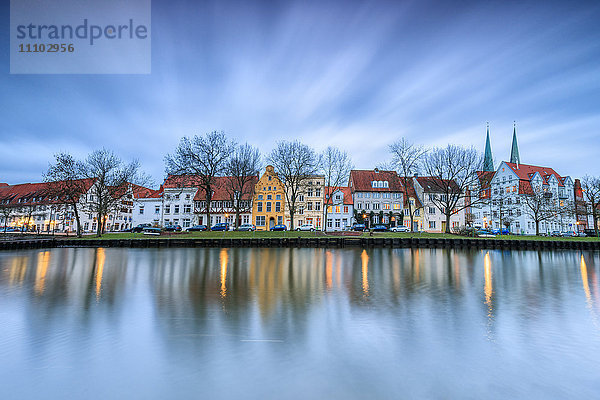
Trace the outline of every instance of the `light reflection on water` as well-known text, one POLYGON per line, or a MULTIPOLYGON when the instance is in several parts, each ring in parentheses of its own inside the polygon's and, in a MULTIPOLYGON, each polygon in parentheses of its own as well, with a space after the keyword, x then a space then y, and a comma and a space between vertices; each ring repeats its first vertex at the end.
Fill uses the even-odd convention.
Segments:
POLYGON ((459 251, 405 249, 98 249, 37 250, 0 253, 0 398, 91 398, 425 398, 594 398, 600 391, 600 326, 598 321, 600 253, 567 251, 559 252, 459 251))

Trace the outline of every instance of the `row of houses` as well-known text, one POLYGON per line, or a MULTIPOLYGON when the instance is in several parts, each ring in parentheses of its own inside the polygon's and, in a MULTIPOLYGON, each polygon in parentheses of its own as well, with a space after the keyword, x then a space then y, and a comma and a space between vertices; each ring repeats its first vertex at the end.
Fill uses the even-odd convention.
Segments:
MULTIPOLYGON (((106 231, 117 231, 130 228, 139 224, 148 224, 159 227, 180 226, 184 229, 197 225, 212 225, 226 221, 231 225, 254 224, 258 230, 267 230, 278 224, 291 225, 291 211, 286 199, 286 187, 270 164, 260 176, 250 177, 250 191, 240 194, 234 191, 233 177, 218 177, 214 179, 209 213, 206 206, 206 193, 200 186, 199 180, 193 176, 168 176, 158 190, 132 185, 121 198, 116 208, 108 213, 105 227, 106 231)), ((425 199, 435 195, 428 183, 431 178, 417 177, 404 183, 395 171, 373 170, 351 170, 348 186, 334 188, 325 186, 324 176, 317 175, 305 178, 295 204, 294 225, 312 224, 317 230, 339 231, 349 229, 354 223, 361 222, 368 226, 383 224, 390 226, 403 225, 410 227, 408 201, 415 210, 414 229, 441 233, 445 228, 445 216, 425 199)), ((72 206, 51 197, 48 183, 27 183, 15 185, 0 184, 0 206, 5 209, 10 208, 11 212, 0 215, 0 226, 26 227, 42 232, 54 231, 65 232, 76 232, 76 223, 72 206)), ((86 191, 77 202, 83 232, 95 232, 98 226, 97 216, 90 211, 89 203, 93 201, 93 180, 87 180, 86 191)), ((452 217, 453 226, 464 225, 465 217, 463 212, 452 217)))
MULTIPOLYGON (((274 226, 283 224, 290 228, 293 214, 295 228, 310 223, 318 230, 337 231, 349 229, 354 223, 363 223, 369 227, 380 224, 391 227, 401 225, 415 231, 445 232, 447 221, 439 200, 446 196, 440 188, 438 178, 415 175, 407 179, 402 178, 394 171, 374 170, 354 170, 350 172, 347 187, 325 187, 325 177, 320 175, 304 177, 302 185, 298 189, 293 211, 289 201, 290 191, 270 164, 261 175, 248 177, 243 194, 238 190, 239 186, 237 177, 216 177, 211 183, 210 210, 208 206, 206 188, 197 176, 188 175, 168 176, 158 190, 132 185, 120 194, 120 199, 106 217, 105 230, 112 231, 127 229, 140 224, 148 224, 159 227, 180 226, 184 229, 197 225, 213 225, 224 221, 235 227, 244 224, 254 224, 257 230, 268 230, 274 226)), ((584 202, 579 181, 558 174, 553 168, 521 164, 514 128, 510 161, 503 161, 494 169, 488 127, 483 171, 478 171, 479 185, 463 200, 470 204, 460 203, 450 219, 451 230, 467 225, 490 229, 508 228, 512 232, 522 234, 536 234, 536 222, 526 203, 537 189, 543 190, 545 202, 553 204, 552 213, 538 221, 540 232, 562 231, 580 231, 593 226, 584 202)), ((52 230, 74 232, 76 228, 72 207, 51 196, 47 183, 30 183, 15 185, 0 183, 0 226, 24 226, 43 232, 52 230), (1 212, 9 208, 11 212, 1 212)), ((94 179, 85 181, 85 192, 77 201, 83 232, 95 232, 98 226, 97 216, 91 212, 94 179)))

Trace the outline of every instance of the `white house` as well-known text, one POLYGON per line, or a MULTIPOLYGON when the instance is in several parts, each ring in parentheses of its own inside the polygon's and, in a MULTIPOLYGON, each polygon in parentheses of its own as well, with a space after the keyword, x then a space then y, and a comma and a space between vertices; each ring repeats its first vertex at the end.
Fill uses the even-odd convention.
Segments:
POLYGON ((327 209, 326 231, 340 231, 348 229, 352 225, 353 221, 354 212, 352 195, 350 187, 341 187, 339 188, 325 187, 325 202, 327 209))

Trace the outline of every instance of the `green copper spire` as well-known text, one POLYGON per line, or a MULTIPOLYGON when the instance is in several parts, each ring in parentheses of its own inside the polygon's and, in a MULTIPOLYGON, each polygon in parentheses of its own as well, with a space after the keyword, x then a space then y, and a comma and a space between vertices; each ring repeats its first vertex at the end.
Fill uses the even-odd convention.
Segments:
POLYGON ((512 145, 511 149, 510 162, 513 163, 520 164, 520 159, 517 141, 516 130, 516 123, 514 123, 513 130, 513 134, 512 145))
POLYGON ((489 130, 489 124, 487 124, 487 132, 485 148, 484 159, 483 171, 494 171, 494 167, 492 154, 490 141, 489 130))

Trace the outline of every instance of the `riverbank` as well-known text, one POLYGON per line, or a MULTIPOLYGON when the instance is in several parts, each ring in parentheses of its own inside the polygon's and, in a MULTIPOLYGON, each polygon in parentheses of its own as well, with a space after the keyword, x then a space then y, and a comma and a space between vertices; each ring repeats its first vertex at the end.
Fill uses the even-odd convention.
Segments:
POLYGON ((120 247, 143 248, 206 247, 310 247, 333 248, 358 247, 365 248, 375 247, 388 248, 461 248, 523 250, 550 250, 567 249, 600 250, 600 241, 596 238, 552 238, 530 237, 482 238, 469 238, 452 235, 438 235, 408 236, 400 234, 382 234, 355 236, 334 236, 304 232, 287 232, 287 236, 280 234, 276 236, 263 231, 264 236, 250 232, 245 235, 237 236, 245 232, 230 232, 226 234, 211 232, 196 237, 179 235, 154 237, 138 235, 134 237, 130 234, 125 238, 106 235, 101 238, 86 237, 81 239, 69 238, 27 239, 0 242, 0 250, 39 248, 84 247, 120 247))

